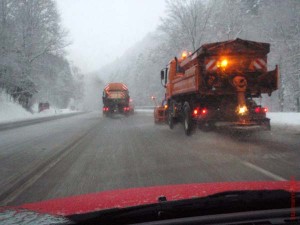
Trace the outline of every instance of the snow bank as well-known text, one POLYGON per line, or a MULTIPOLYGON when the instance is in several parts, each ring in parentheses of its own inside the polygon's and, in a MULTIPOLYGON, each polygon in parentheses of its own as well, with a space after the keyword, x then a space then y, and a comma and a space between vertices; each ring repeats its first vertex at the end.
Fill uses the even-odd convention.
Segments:
POLYGON ((267 117, 271 119, 271 123, 274 124, 292 125, 300 125, 300 113, 286 112, 270 112, 272 113, 267 113, 267 117))
POLYGON ((37 118, 53 116, 63 114, 72 113, 76 112, 69 109, 61 109, 51 108, 38 113, 37 107, 37 103, 33 108, 33 113, 26 111, 23 107, 16 103, 12 101, 8 95, 2 92, 2 94, 0 91, 0 123, 14 122, 22 120, 34 119, 37 118))
POLYGON ((0 122, 6 122, 13 121, 17 120, 31 118, 33 115, 31 113, 27 111, 18 104, 9 99, 9 98, 10 97, 3 93, 0 93, 0 122))
POLYGON ((134 110, 137 112, 142 112, 149 113, 153 113, 154 111, 154 109, 138 109, 140 108, 134 110))

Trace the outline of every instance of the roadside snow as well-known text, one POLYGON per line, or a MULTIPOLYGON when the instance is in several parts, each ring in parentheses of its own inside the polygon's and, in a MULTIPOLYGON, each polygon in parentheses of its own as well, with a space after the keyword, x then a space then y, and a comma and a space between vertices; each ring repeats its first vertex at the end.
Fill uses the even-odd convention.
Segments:
POLYGON ((286 112, 270 112, 272 113, 267 113, 267 117, 271 119, 271 123, 274 124, 291 125, 300 125, 300 113, 286 112))
POLYGON ((136 112, 142 112, 149 113, 153 113, 154 111, 154 109, 135 109, 136 112))
POLYGON ((40 113, 38 113, 36 108, 34 105, 33 109, 34 113, 31 113, 27 111, 22 107, 18 104, 12 101, 6 94, 2 93, 0 93, 0 123, 14 122, 23 120, 27 120, 44 117, 55 116, 61 114, 73 113, 76 112, 69 109, 60 109, 50 108, 49 110, 45 110, 40 113))
POLYGON ((300 134, 300 113, 284 112, 274 112, 270 113, 267 113, 267 117, 271 119, 271 128, 273 132, 278 132, 278 131, 288 134, 286 135, 295 134, 300 134))

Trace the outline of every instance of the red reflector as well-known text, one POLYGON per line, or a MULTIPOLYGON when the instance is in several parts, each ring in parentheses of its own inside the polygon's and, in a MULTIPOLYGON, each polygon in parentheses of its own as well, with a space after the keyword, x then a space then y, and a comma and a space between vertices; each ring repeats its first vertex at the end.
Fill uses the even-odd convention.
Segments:
POLYGON ((255 109, 255 113, 260 113, 261 108, 260 107, 256 107, 255 109))

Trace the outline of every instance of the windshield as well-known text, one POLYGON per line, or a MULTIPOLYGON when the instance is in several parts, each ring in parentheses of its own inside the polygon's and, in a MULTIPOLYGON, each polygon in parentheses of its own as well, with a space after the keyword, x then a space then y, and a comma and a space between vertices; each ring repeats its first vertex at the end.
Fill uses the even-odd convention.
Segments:
MULTIPOLYGON (((256 190, 254 183, 262 184, 258 188, 269 190, 274 183, 280 181, 286 189, 299 180, 300 142, 300 0, 227 0, 223 1, 213 0, 125 0, 102 1, 94 0, 0 0, 0 206, 23 206, 27 204, 82 195, 80 212, 130 206, 133 201, 137 204, 154 203, 148 199, 171 194, 165 198, 174 200, 232 190, 256 190), (102 198, 89 196, 102 191, 112 198, 101 204, 102 198), (155 187, 155 194, 147 196, 144 187, 155 187), (180 193, 175 185, 190 185, 197 184, 197 190, 187 186, 180 186, 180 193), (83 204, 86 194, 94 209, 88 208, 89 203, 83 204), (120 192, 116 191, 135 188, 136 192, 120 192)), ((70 212, 67 203, 58 213, 70 212)))

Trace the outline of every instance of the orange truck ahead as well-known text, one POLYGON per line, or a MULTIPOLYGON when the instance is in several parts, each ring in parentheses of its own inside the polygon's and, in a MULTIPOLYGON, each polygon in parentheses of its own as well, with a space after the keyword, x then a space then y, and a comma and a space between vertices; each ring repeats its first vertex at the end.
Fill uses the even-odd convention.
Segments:
POLYGON ((107 115, 111 114, 115 112, 121 113, 126 115, 130 112, 129 101, 130 98, 128 89, 126 85, 122 83, 110 83, 105 86, 103 93, 102 99, 103 101, 103 115, 107 115))
POLYGON ((167 118, 169 126, 172 130, 175 122, 179 121, 183 122, 186 135, 189 135, 196 125, 204 130, 213 128, 218 126, 228 126, 239 129, 263 129, 267 130, 270 129, 270 119, 266 118, 267 108, 257 105, 254 99, 261 97, 261 94, 269 94, 278 89, 279 71, 277 65, 274 71, 267 71, 267 55, 270 50, 270 45, 267 43, 254 42, 240 39, 207 44, 202 46, 193 53, 184 53, 181 58, 173 58, 166 67, 161 72, 161 80, 166 90, 166 97, 168 104, 167 118))

